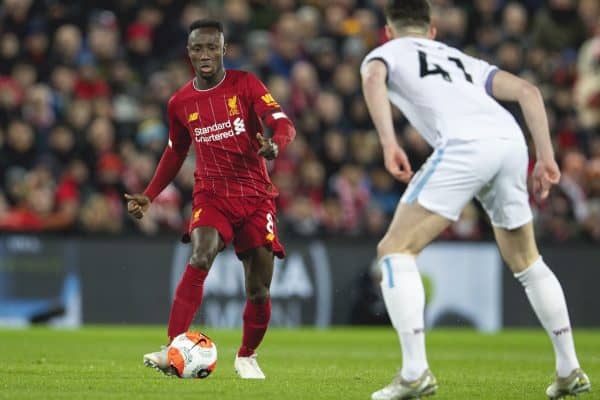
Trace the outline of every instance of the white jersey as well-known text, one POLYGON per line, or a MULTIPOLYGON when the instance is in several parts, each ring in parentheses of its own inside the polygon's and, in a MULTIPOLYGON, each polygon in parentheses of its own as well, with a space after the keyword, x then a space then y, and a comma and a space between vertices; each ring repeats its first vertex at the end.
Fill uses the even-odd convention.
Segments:
POLYGON ((388 75, 388 96, 391 102, 401 110, 405 116, 431 146, 435 148, 440 147, 450 139, 471 140, 486 138, 508 138, 524 141, 522 132, 512 115, 491 97, 491 80, 498 69, 484 61, 467 55, 456 49, 439 42, 422 38, 404 37, 389 41, 370 52, 365 58, 361 67, 361 73, 369 61, 379 59, 387 65, 388 75))

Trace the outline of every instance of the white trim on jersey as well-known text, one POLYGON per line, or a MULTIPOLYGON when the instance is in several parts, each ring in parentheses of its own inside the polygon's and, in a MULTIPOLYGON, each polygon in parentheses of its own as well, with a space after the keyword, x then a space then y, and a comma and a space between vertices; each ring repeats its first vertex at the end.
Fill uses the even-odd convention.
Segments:
POLYGON ((199 92, 207 92, 217 88, 218 87, 223 83, 226 78, 227 74, 227 71, 225 71, 224 75, 221 81, 214 86, 210 88, 206 89, 200 89, 196 87, 196 78, 193 78, 192 81, 192 85, 195 90, 199 92))

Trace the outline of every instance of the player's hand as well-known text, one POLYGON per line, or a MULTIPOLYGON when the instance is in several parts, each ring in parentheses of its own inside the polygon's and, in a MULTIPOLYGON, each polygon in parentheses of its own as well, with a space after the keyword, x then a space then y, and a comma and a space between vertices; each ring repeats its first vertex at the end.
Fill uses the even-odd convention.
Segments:
POLYGON ((548 197, 551 187, 559 182, 561 175, 559 168, 554 159, 547 160, 538 160, 535 165, 532 175, 533 191, 535 196, 539 199, 543 200, 548 197))
POLYGON ((146 211, 147 211, 149 207, 151 202, 149 198, 145 195, 141 194, 134 194, 132 195, 128 194, 124 194, 124 197, 128 200, 127 205, 127 209, 128 213, 137 219, 141 219, 146 211))
POLYGON ((410 163, 406 154, 398 144, 391 146, 386 146, 384 149, 384 160, 387 171, 393 176, 401 182, 408 183, 413 175, 413 172, 410 163))
POLYGON ((278 147, 276 143, 272 139, 264 137, 261 133, 256 133, 256 137, 261 147, 258 151, 258 155, 263 157, 268 160, 272 160, 278 156, 278 147))

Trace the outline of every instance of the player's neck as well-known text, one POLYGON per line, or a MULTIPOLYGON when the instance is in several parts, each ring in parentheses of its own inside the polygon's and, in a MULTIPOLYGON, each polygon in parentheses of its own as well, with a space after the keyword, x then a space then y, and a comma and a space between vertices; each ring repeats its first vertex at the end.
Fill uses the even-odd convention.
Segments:
POLYGON ((429 38, 426 32, 425 33, 419 30, 410 30, 406 29, 408 30, 402 30, 397 32, 397 33, 394 38, 400 38, 409 37, 418 38, 429 39, 429 38))
POLYGON ((223 69, 209 78, 204 78, 197 75, 196 76, 193 82, 194 87, 199 90, 207 90, 213 88, 218 85, 222 82, 225 76, 225 70, 223 69))
POLYGON ((429 29, 419 25, 412 25, 394 26, 393 24, 389 24, 390 35, 395 39, 407 37, 419 38, 430 39, 429 33, 429 29))

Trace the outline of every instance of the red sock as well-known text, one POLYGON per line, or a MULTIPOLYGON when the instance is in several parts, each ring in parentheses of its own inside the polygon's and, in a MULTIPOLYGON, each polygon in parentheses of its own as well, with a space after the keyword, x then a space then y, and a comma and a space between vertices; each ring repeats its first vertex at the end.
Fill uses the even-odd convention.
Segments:
POLYGON ((271 314, 271 300, 270 298, 263 304, 256 304, 248 300, 247 299, 243 315, 243 333, 242 344, 238 352, 238 356, 243 357, 248 357, 252 355, 261 342, 267 329, 271 314))
POLYGON ((178 335, 187 331, 202 301, 204 280, 209 272, 203 269, 195 268, 188 264, 184 273, 176 289, 175 296, 171 309, 168 327, 168 335, 171 340, 178 335))

